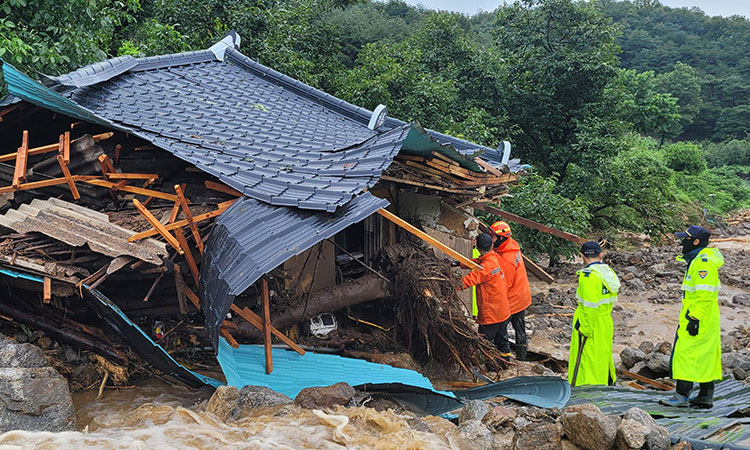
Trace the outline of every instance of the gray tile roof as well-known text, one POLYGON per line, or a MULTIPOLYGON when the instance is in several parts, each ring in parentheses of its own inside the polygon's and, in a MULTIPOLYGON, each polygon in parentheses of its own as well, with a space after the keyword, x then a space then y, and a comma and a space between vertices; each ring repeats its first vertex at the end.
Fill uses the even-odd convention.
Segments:
POLYGON ((292 208, 276 207, 245 197, 236 202, 218 218, 207 243, 201 266, 200 285, 203 300, 202 305, 212 342, 218 344, 218 329, 236 296, 242 293, 263 275, 293 256, 303 252, 317 243, 368 217, 379 209, 388 206, 388 202, 366 192, 356 197, 334 213, 316 212, 292 208))

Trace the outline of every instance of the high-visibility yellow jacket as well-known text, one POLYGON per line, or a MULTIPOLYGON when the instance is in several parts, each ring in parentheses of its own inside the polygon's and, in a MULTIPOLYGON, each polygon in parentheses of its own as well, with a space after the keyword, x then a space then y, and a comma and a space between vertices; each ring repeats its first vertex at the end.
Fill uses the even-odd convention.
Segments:
POLYGON ((576 361, 585 336, 586 341, 583 349, 575 385, 607 385, 610 380, 614 382, 616 378, 615 369, 612 354, 613 332, 612 309, 617 300, 617 296, 620 286, 620 282, 614 271, 607 265, 603 263, 593 263, 577 272, 579 279, 577 293, 578 305, 573 317, 573 328, 568 367, 568 380, 572 384, 576 361))
MULTIPOLYGON (((721 285, 717 270, 725 263, 721 252, 714 248, 703 248, 690 263, 684 276, 682 287, 684 294, 679 319, 679 323, 672 358, 672 377, 677 380, 697 382, 708 382, 722 379, 721 358, 721 333, 718 294, 721 285), (698 320, 698 334, 692 337, 687 330, 689 316, 698 320)), ((680 255, 677 260, 686 261, 680 255)))
MULTIPOLYGON (((477 296, 476 291, 476 286, 472 287, 472 314, 474 317, 478 316, 477 296)), ((472 257, 474 258, 478 258, 482 255, 481 254, 477 248, 474 248, 472 253, 472 257)))

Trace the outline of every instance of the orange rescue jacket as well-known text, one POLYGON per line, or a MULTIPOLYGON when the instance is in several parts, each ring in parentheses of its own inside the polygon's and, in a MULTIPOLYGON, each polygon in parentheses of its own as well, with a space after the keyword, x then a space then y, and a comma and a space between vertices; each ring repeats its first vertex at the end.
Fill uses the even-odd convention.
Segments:
POLYGON ((515 314, 528 308, 531 304, 531 298, 528 278, 519 243, 510 237, 506 242, 494 249, 500 257, 500 264, 505 276, 508 293, 508 300, 511 314, 515 314))
POLYGON ((510 309, 508 301, 507 288, 500 262, 500 257, 493 250, 475 260, 484 268, 480 271, 474 271, 463 277, 463 289, 476 285, 478 312, 478 323, 482 326, 506 321, 510 316, 510 309))

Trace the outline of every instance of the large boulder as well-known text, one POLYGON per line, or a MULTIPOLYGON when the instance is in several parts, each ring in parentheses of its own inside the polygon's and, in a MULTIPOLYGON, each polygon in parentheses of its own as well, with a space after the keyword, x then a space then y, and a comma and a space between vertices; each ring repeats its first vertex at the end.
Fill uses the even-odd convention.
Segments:
POLYGON ((620 358, 622 362, 626 369, 630 369, 637 363, 644 360, 646 358, 646 354, 641 350, 628 347, 623 350, 620 354, 620 358))
POLYGON ((482 421, 488 426, 496 429, 507 425, 511 425, 517 416, 516 410, 508 407, 496 406, 489 411, 483 418, 482 421))
POLYGON ((493 434, 480 420, 468 420, 458 426, 456 430, 451 432, 449 438, 457 449, 466 450, 493 450, 494 439, 493 434))
POLYGON ((56 432, 76 429, 75 410, 66 380, 53 367, 24 368, 20 367, 6 367, 0 369, 0 433, 18 429, 32 431, 49 431, 56 432))
POLYGON ((265 386, 260 386, 246 385, 239 391, 238 410, 233 414, 238 418, 243 418, 252 415, 252 410, 258 408, 280 406, 293 403, 292 399, 285 395, 277 392, 265 386))
POLYGON ((736 305, 749 306, 750 306, 750 293, 741 293, 743 294, 738 294, 734 295, 732 299, 732 303, 736 305))
POLYGON ((481 400, 472 400, 467 403, 461 411, 458 418, 459 424, 469 420, 477 420, 481 421, 487 415, 490 410, 486 403, 481 400))
POLYGON ((353 387, 344 382, 340 382, 330 386, 324 387, 312 387, 301 390, 295 399, 295 403, 303 408, 312 409, 318 409, 329 408, 338 405, 346 406, 354 397, 356 393, 353 387))
POLYGON ((652 352, 647 356, 646 360, 646 365, 655 375, 659 376, 663 376, 667 375, 670 371, 670 356, 666 354, 659 352, 652 352))
POLYGON ((527 425, 516 433, 515 446, 515 450, 559 450, 561 446, 562 428, 559 423, 549 423, 539 422, 527 425))
POLYGON ((205 412, 215 414, 220 420, 225 421, 233 415, 238 406, 239 394, 239 390, 233 386, 219 386, 209 400, 205 412))
POLYGON ((49 366, 48 362, 41 349, 34 345, 26 343, 21 344, 8 340, 2 340, 0 343, 0 367, 31 368, 39 368, 49 366))
POLYGON ((657 424, 657 422, 645 410, 635 407, 633 407, 626 411, 623 417, 623 421, 628 420, 635 421, 647 427, 649 430, 648 436, 646 438, 647 448, 650 450, 668 450, 671 443, 669 433, 667 429, 657 424))
POLYGON ((562 418, 563 429, 565 434, 571 442, 585 450, 610 450, 613 446, 617 430, 617 424, 615 420, 602 414, 600 410, 595 405, 587 404, 575 405, 565 408, 562 418))

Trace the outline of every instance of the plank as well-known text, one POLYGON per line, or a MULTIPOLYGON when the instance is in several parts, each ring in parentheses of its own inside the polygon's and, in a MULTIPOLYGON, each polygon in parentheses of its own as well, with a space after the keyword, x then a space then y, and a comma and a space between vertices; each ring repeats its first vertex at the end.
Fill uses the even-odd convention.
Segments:
POLYGON ((160 175, 151 173, 125 173, 111 172, 106 174, 107 179, 114 180, 145 180, 158 179, 160 175))
POLYGON ((556 280, 533 261, 528 258, 524 255, 522 255, 526 269, 533 274, 543 281, 550 285, 552 283, 556 280))
POLYGON ((398 160, 405 161, 409 160, 411 161, 422 162, 426 159, 425 158, 421 156, 412 155, 398 154, 395 158, 398 160))
POLYGON ((186 286, 183 286, 184 292, 186 296, 193 304, 199 311, 200 309, 200 301, 197 295, 190 289, 186 286))
POLYGON ((441 154, 440 152, 434 151, 432 153, 433 158, 436 158, 442 160, 442 161, 452 165, 458 165, 459 163, 445 155, 441 154))
POLYGON ((238 343, 233 337, 227 329, 223 325, 221 326, 220 327, 220 331, 221 335, 225 338, 231 347, 236 349, 240 347, 238 343))
MULTIPOLYGON (((194 217, 196 223, 216 217, 223 213, 228 207, 236 201, 236 199, 218 204, 218 210, 211 211, 194 217)), ((153 229, 138 233, 128 238, 128 242, 132 242, 155 235, 160 233, 156 229, 153 229)), ((164 226, 169 231, 186 226, 188 221, 184 219, 164 226)))
POLYGON ((443 252, 462 263, 466 266, 474 270, 482 270, 482 266, 474 262, 474 261, 459 253, 405 221, 394 214, 382 208, 377 211, 380 215, 434 246, 443 252))
POLYGON ((475 160, 479 166, 480 165, 483 168, 488 172, 496 176, 501 177, 506 174, 504 174, 499 170, 490 164, 479 157, 476 157, 475 160))
POLYGON ((166 241, 176 249, 179 254, 184 254, 184 252, 181 248, 176 238, 154 217, 152 213, 136 199, 133 199, 133 203, 138 210, 166 241))
POLYGON ((447 192, 461 195, 476 196, 480 194, 476 191, 472 190, 463 190, 444 187, 442 186, 425 183, 410 180, 406 180, 388 176, 380 176, 380 180, 409 185, 447 192))
POLYGON ((100 166, 103 176, 107 177, 107 174, 115 172, 115 169, 107 154, 101 154, 98 158, 99 163, 100 161, 100 166))
POLYGON ((53 186, 62 184, 67 183, 67 179, 64 177, 59 178, 55 178, 41 181, 25 183, 21 184, 16 187, 12 186, 0 187, 0 194, 12 192, 22 190, 30 190, 45 187, 53 186))
POLYGON ((51 278, 47 277, 44 277, 43 286, 43 303, 47 304, 50 303, 52 297, 51 290, 51 278))
POLYGON ((64 160, 66 164, 70 164, 70 142, 71 144, 70 136, 70 132, 66 131, 63 135, 63 142, 62 155, 64 160))
POLYGON ((177 218, 179 213, 180 205, 179 201, 176 201, 174 204, 172 209, 170 215, 168 222, 170 224, 175 222, 177 218))
MULTIPOLYGON (((119 191, 127 192, 145 196, 158 198, 174 202, 178 200, 176 195, 148 189, 132 186, 123 186, 118 188, 119 191)), ((117 184, 112 182, 100 179, 85 179, 86 183, 111 189, 113 188, 117 188, 117 184)))
POLYGON ((271 339, 270 304, 269 295, 269 289, 267 280, 263 277, 261 284, 261 294, 263 306, 264 319, 263 324, 265 361, 266 373, 270 374, 273 370, 271 339))
POLYGON ((629 371, 622 368, 622 373, 626 376, 633 379, 643 382, 664 391, 669 391, 673 389, 673 387, 667 385, 656 381, 649 378, 629 371))
MULTIPOLYGON (((36 155, 58 150, 59 146, 59 143, 55 143, 33 148, 28 150, 28 156, 36 155)), ((112 132, 104 133, 92 136, 95 142, 99 142, 110 138, 115 134, 112 132)), ((0 155, 0 162, 7 162, 15 160, 17 156, 17 152, 0 155)), ((71 143, 76 142, 81 138, 71 141, 71 143)))
POLYGON ((28 149, 29 135, 28 130, 23 130, 23 134, 21 147, 19 147, 16 157, 15 167, 12 184, 13 187, 18 188, 22 182, 26 181, 26 176, 28 157, 28 149))
POLYGON ((62 172, 70 190, 73 197, 76 200, 80 199, 80 194, 76 187, 75 182, 64 159, 64 155, 58 154, 56 157, 59 164, 62 172))
POLYGON ((229 195, 240 197, 244 195, 242 193, 232 188, 221 183, 211 181, 207 180, 204 184, 206 188, 212 190, 225 193, 229 195))
MULTIPOLYGON (((241 309, 233 304, 231 310, 248 322, 256 328, 262 331, 263 327, 263 319, 246 307, 241 309)), ((304 356, 305 351, 284 334, 271 325, 271 333, 299 354, 304 356)))
POLYGON ((180 185, 175 185, 174 188, 178 198, 180 204, 184 213, 190 229, 192 233, 198 249, 201 254, 203 254, 204 248, 203 243, 192 214, 189 208, 188 203, 183 191, 184 187, 178 186, 180 185))
POLYGON ((181 228, 174 229, 176 238, 179 244, 183 251, 190 270, 195 282, 195 285, 198 286, 199 276, 199 271, 195 260, 192 253, 186 240, 183 232, 181 228))
POLYGON ((482 203, 476 203, 471 205, 471 206, 484 212, 498 216, 511 221, 561 238, 577 244, 582 244, 584 239, 573 234, 559 230, 519 216, 482 203))

